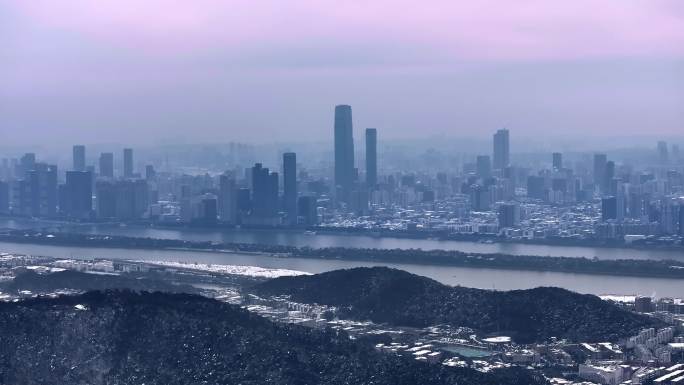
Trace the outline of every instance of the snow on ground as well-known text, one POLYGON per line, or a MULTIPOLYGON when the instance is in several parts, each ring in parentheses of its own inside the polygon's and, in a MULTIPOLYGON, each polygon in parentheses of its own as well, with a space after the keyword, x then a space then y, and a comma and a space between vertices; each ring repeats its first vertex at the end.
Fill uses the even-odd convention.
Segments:
POLYGON ((193 263, 189 263, 170 261, 134 261, 136 262, 172 268, 190 269, 215 273, 267 278, 275 278, 285 276, 310 275, 310 273, 295 270, 283 269, 266 268, 254 266, 232 265, 193 263))
POLYGON ((606 294, 604 295, 599 295, 599 296, 602 300, 609 301, 625 303, 634 303, 637 296, 633 295, 626 295, 610 294, 606 294))

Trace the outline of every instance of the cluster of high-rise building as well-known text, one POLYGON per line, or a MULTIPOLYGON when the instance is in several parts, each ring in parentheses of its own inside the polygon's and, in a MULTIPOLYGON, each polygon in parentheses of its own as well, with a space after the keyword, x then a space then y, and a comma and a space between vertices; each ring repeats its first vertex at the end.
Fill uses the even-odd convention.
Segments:
POLYGON ((226 165, 198 172, 169 171, 167 154, 165 171, 158 172, 159 161, 135 163, 132 148, 122 149, 120 165, 111 151, 88 158, 84 145, 73 146, 72 164, 65 173, 59 173, 57 165, 41 162, 32 152, 15 159, 4 159, 0 169, 0 214, 77 220, 124 221, 272 226, 324 225, 407 230, 437 230, 458 233, 480 233, 529 238, 553 236, 615 238, 656 235, 684 235, 684 168, 678 146, 659 141, 651 163, 633 165, 605 153, 552 153, 532 161, 518 154, 511 155, 511 132, 502 128, 492 135, 490 151, 459 155, 459 160, 448 167, 430 169, 431 159, 439 155, 429 151, 421 156, 419 169, 386 160, 379 169, 377 128, 366 128, 361 147, 354 139, 354 128, 351 105, 339 105, 334 108, 332 153, 329 162, 306 167, 293 151, 281 152, 274 168, 254 160, 245 146, 230 144, 226 165))
POLYGON ((133 172, 133 149, 124 149, 123 166, 124 174, 119 178, 114 178, 114 153, 104 153, 100 155, 99 170, 86 164, 86 146, 76 144, 73 148, 73 166, 65 172, 63 177, 58 171, 57 165, 38 161, 35 153, 27 153, 18 159, 4 159, 2 166, 3 177, 0 181, 0 213, 43 218, 64 218, 78 220, 92 220, 96 218, 121 219, 139 219, 147 210, 149 188, 146 182, 133 172))

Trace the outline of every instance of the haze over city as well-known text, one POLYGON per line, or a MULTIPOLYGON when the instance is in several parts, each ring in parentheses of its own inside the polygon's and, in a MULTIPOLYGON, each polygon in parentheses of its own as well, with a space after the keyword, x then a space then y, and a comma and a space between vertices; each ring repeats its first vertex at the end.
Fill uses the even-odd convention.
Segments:
POLYGON ((213 384, 350 385, 684 385, 684 0, 363 1, 359 0, 0 0, 0 384, 182 385, 213 384))
POLYGON ((352 1, 330 8, 330 2, 302 1, 277 2, 219 1, 9 1, 0 3, 0 71, 3 85, 0 89, 0 132, 3 146, 36 144, 69 146, 72 142, 137 144, 210 142, 329 141, 333 105, 352 104, 358 137, 363 127, 381 127, 385 139, 488 137, 493 130, 504 127, 515 131, 515 137, 555 143, 569 141, 581 145, 585 136, 616 137, 626 143, 638 143, 645 133, 667 139, 680 136, 684 126, 684 4, 678 1, 530 1, 514 3, 487 1, 471 4, 436 1, 419 4, 406 1, 352 1))

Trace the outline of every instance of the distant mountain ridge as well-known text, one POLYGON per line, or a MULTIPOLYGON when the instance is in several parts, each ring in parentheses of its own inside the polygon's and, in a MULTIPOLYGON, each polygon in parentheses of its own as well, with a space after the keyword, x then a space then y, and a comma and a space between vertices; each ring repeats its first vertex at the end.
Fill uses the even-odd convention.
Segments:
POLYGON ((543 287, 527 290, 497 291, 447 286, 436 281, 400 270, 383 267, 338 270, 310 276, 277 278, 255 286, 252 290, 261 295, 290 295, 293 301, 324 304, 339 307, 340 316, 402 326, 423 327, 438 324, 447 324, 470 327, 484 333, 510 334, 516 341, 524 343, 542 341, 552 337, 565 338, 576 341, 610 341, 631 335, 642 327, 654 325, 657 321, 619 308, 592 295, 584 295, 553 287, 543 287))
POLYGON ((54 385, 61 384, 119 385, 240 384, 248 385, 267 384, 297 385, 320 384, 376 385, 451 384, 486 385, 539 385, 547 383, 542 376, 521 368, 504 369, 485 374, 469 369, 424 364, 414 360, 377 352, 371 347, 350 339, 345 332, 331 330, 321 331, 293 325, 277 324, 238 307, 196 295, 118 291, 107 291, 55 298, 39 298, 10 303, 0 303, 0 384, 54 385))

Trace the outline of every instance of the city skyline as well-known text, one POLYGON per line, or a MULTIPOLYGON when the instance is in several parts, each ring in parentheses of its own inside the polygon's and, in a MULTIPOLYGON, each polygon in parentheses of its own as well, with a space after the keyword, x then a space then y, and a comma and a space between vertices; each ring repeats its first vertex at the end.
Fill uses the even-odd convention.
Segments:
POLYGON ((257 384, 680 385, 684 384, 684 0, 483 0, 471 3, 446 0, 194 0, 0 0, 0 330, 0 382, 11 384, 257 384))

